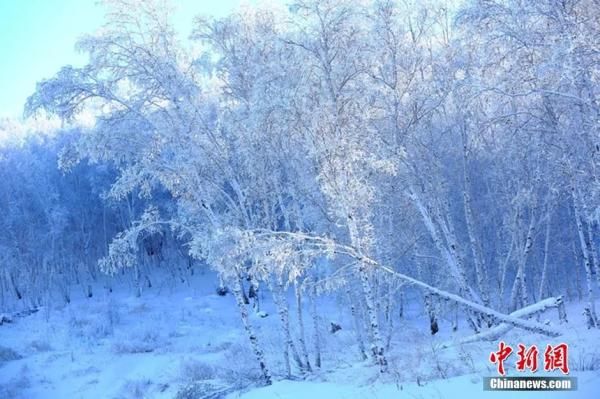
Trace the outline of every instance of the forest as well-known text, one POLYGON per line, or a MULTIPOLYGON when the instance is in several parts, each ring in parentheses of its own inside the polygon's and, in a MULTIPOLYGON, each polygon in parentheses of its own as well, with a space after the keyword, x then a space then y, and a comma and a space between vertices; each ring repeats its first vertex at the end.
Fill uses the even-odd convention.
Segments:
MULTIPOLYGON (((183 318, 184 312, 170 296, 204 286, 214 312, 233 323, 221 336, 235 329, 241 358, 227 360, 234 371, 237 363, 248 369, 245 383, 218 385, 214 375, 162 389, 152 381, 113 395, 99 389, 62 397, 135 397, 218 398, 275 384, 328 382, 341 385, 340 368, 361 367, 348 375, 369 374, 369 384, 406 384, 430 381, 468 374, 495 375, 495 366, 486 359, 500 341, 567 342, 571 345, 571 369, 590 372, 596 393, 600 379, 600 320, 596 306, 600 285, 600 4, 595 0, 398 0, 301 0, 244 4, 225 17, 193 16, 193 34, 181 38, 172 22, 174 3, 160 0, 104 0, 100 8, 106 23, 95 32, 83 32, 75 47, 88 57, 84 66, 65 65, 51 78, 40 80, 25 105, 22 120, 0 119, 0 397, 58 397, 40 389, 31 375, 25 385, 8 364, 26 361, 31 345, 15 328, 24 323, 73 329, 77 306, 99 306, 110 316, 116 299, 159 305, 161 317, 183 318), (413 334, 420 337, 425 366, 399 362, 413 334), (449 363, 482 363, 467 371, 441 365, 446 355, 449 363), (413 366, 427 371, 416 377, 405 371, 413 366)), ((86 345, 119 336, 119 317, 109 316, 111 328, 87 337, 86 345)), ((157 354, 155 346, 132 352, 119 346, 118 354, 157 354)), ((61 346, 48 334, 46 355, 61 346)), ((218 328, 220 318, 208 319, 203 329, 218 328)), ((205 330, 197 330, 188 340, 201 340, 205 330)), ((139 322, 159 330, 150 317, 139 322)), ((166 346, 171 350, 177 337, 174 332, 166 346)), ((225 361, 210 363, 211 373, 225 361)), ((182 351, 193 356, 193 345, 182 351)), ((484 393, 476 384, 474 396, 484 393)))

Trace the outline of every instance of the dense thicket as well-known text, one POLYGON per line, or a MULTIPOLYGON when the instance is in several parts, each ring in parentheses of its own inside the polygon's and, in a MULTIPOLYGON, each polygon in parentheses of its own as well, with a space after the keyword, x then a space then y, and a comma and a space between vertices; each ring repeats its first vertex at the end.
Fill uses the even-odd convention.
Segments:
MULTIPOLYGON (((55 135, 33 135, 0 148, 0 207, 3 211, 0 217, 1 272, 0 277, 0 310, 11 311, 70 303, 72 295, 91 297, 101 289, 111 291, 114 284, 130 286, 138 296, 156 278, 184 281, 191 275, 191 260, 173 235, 168 232, 148 233, 139 236, 135 253, 136 263, 131 271, 123 270, 116 276, 108 277, 98 268, 98 260, 106 255, 109 243, 117 233, 132 226, 148 205, 148 201, 138 197, 134 191, 119 202, 106 197, 112 183, 117 175, 115 169, 107 165, 90 165, 86 161, 65 172, 58 168, 60 153, 79 137, 81 131, 60 131, 55 135)), ((157 198, 163 202, 163 208, 169 206, 168 194, 156 192, 157 198)))

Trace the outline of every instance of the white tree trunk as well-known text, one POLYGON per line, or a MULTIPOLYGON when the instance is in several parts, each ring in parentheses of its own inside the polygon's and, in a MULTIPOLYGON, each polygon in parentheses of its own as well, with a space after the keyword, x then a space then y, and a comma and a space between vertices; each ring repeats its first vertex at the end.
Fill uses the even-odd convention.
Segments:
POLYGON ((579 196, 574 186, 572 190, 573 207, 577 230, 583 257, 584 268, 586 273, 587 293, 588 304, 587 306, 588 310, 586 314, 588 318, 588 324, 590 327, 594 327, 598 325, 598 321, 595 308, 595 300, 592 279, 592 268, 590 256, 584 230, 582 218, 579 206, 579 196))
POLYGON ((389 352, 392 338, 394 330, 393 303, 393 296, 392 289, 390 285, 388 285, 389 288, 386 297, 385 315, 385 319, 387 323, 387 333, 385 347, 387 352, 389 352))
MULTIPOLYGON (((549 298, 510 313, 510 317, 522 318, 526 318, 541 314, 547 310, 552 308, 556 308, 560 309, 561 305, 565 305, 562 297, 557 297, 555 298, 549 298)), ((507 323, 502 323, 497 326, 479 334, 475 334, 471 336, 460 339, 458 343, 462 344, 484 340, 491 341, 495 341, 514 328, 514 325, 507 323)))
POLYGON ((349 284, 346 284, 346 292, 350 305, 350 312, 354 323, 354 327, 358 345, 360 353, 362 360, 366 360, 367 356, 363 338, 362 333, 362 329, 360 320, 359 315, 356 308, 354 296, 350 288, 349 284))
POLYGON ((513 317, 509 315, 503 314, 495 310, 473 302, 455 294, 436 288, 414 278, 398 272, 391 268, 380 264, 373 260, 359 255, 354 255, 356 259, 378 268, 407 283, 412 284, 435 294, 441 297, 453 301, 480 313, 485 314, 496 319, 526 330, 550 336, 560 336, 561 332, 549 326, 545 326, 538 323, 513 317))
POLYGON ((548 266, 548 257, 550 236, 551 224, 551 219, 552 213, 549 205, 547 212, 547 217, 545 234, 544 249, 544 254, 542 271, 542 275, 540 281, 539 289, 538 294, 538 300, 542 300, 545 292, 547 282, 548 266))
POLYGON ((277 284, 276 286, 271 288, 273 294, 273 298, 279 315, 283 336, 284 349, 283 353, 287 375, 291 378, 291 372, 289 350, 291 350, 293 358, 297 365, 301 370, 305 367, 299 355, 290 332, 289 319, 289 309, 287 301, 284 295, 283 285, 277 284))
POLYGON ((514 310, 520 306, 518 305, 525 306, 529 303, 528 294, 526 273, 525 269, 529 255, 533 246, 533 242, 535 230, 535 221, 533 211, 531 211, 530 219, 524 246, 518 261, 518 267, 511 294, 511 309, 514 310))
MULTIPOLYGON (((438 329, 437 316, 431 298, 431 293, 425 290, 423 297, 425 310, 429 319, 431 333, 433 334, 437 333, 438 329)), ((413 260, 415 263, 417 270, 417 275, 420 280, 423 280, 425 274, 423 270, 423 266, 421 262, 414 256, 413 260)), ((419 248, 417 243, 415 246, 415 250, 419 248)))
MULTIPOLYGON (((379 366, 382 373, 388 372, 388 364, 385 355, 385 349, 383 345, 383 341, 381 335, 375 298, 373 294, 370 271, 365 263, 360 263, 357 269, 361 284, 365 302, 366 312, 369 324, 369 329, 371 340, 371 354, 376 362, 379 366)), ((354 245, 360 246, 359 234, 357 224, 351 217, 348 217, 347 223, 351 240, 354 245)))
POLYGON ((265 385, 272 385, 272 378, 265 360, 264 352, 258 340, 258 338, 250 321, 248 315, 248 311, 240 283, 239 279, 235 279, 233 283, 233 293, 237 303, 243 325, 249 339, 251 347, 258 362, 261 372, 263 381, 265 385))
POLYGON ((509 262, 512 257, 512 255, 515 245, 515 239, 516 235, 513 231, 509 249, 503 262, 500 268, 499 285, 499 298, 498 302, 500 305, 503 304, 504 297, 506 284, 506 276, 509 262))
POLYGON ((387 360, 384 353, 385 348, 384 348, 381 336, 377 313, 375 307, 375 299, 372 292, 369 272, 366 267, 366 265, 361 265, 359 268, 359 272, 363 290, 367 315, 369 319, 370 330, 372 338, 371 343, 371 351, 374 358, 379 366, 382 373, 387 372, 388 367, 387 360))
MULTIPOLYGON (((457 253, 457 249, 455 243, 451 243, 448 247, 444 244, 441 235, 432 218, 430 213, 420 198, 411 187, 409 190, 409 196, 417 208, 430 235, 436 247, 441 254, 451 274, 458 286, 459 291, 461 295, 469 299, 473 299, 472 291, 467 282, 465 273, 457 253)), ((478 324, 473 316, 467 309, 467 318, 471 327, 478 333, 478 324)))
POLYGON ((466 125, 462 129, 463 151, 463 201, 465 216, 467 231, 469 238, 471 250, 475 267, 477 282, 483 304, 489 306, 489 293, 487 283, 487 274, 486 267, 484 262, 480 244, 476 237, 476 230, 474 218, 472 210, 472 206, 470 192, 470 178, 468 170, 468 153, 467 144, 466 125))
POLYGON ((299 340, 300 348, 304 365, 307 371, 311 372, 312 370, 308 354, 305 337, 305 330, 303 316, 302 292, 298 282, 294 282, 294 288, 296 300, 297 311, 299 330, 300 335, 299 340))
POLYGON ((321 340, 319 328, 320 324, 320 319, 316 304, 317 294, 317 289, 316 284, 313 284, 312 291, 310 295, 312 319, 313 319, 313 340, 315 356, 314 364, 318 370, 321 366, 321 340))
POLYGON ((411 189, 409 194, 417 208, 430 235, 433 240, 436 247, 441 254, 451 273, 457 283, 460 290, 465 292, 467 296, 471 291, 469 287, 463 270, 461 270, 460 265, 455 255, 455 253, 445 246, 439 231, 435 225, 430 213, 414 190, 411 189))
POLYGON ((590 252, 596 278, 598 289, 600 289, 600 259, 598 259, 598 255, 594 243, 593 226, 591 221, 587 223, 587 228, 589 244, 590 252))

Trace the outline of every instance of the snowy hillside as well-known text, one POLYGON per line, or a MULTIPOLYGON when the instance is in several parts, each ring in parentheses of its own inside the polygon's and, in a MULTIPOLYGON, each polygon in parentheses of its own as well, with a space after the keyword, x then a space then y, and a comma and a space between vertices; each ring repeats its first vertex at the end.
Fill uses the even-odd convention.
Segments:
MULTIPOLYGON (((225 397, 251 399, 328 397, 332 398, 452 398, 459 394, 468 397, 505 397, 501 392, 483 392, 482 377, 496 375, 495 367, 488 359, 490 352, 497 350, 497 342, 454 344, 469 332, 464 323, 455 334, 447 320, 440 322, 440 333, 432 336, 420 309, 410 308, 398 322, 390 356, 390 375, 382 376, 370 362, 361 361, 351 330, 352 316, 339 310, 335 303, 320 303, 322 316, 340 325, 342 329, 334 333, 324 327, 321 332, 323 342, 322 369, 301 379, 287 380, 281 360, 281 335, 274 305, 268 300, 264 301, 263 310, 270 314, 266 317, 251 316, 264 339, 268 361, 278 381, 268 388, 256 387, 259 374, 236 313, 235 302, 230 295, 223 297, 215 294, 216 276, 210 273, 197 278, 192 286, 173 285, 147 290, 140 299, 125 292, 114 292, 98 298, 79 298, 71 304, 49 312, 43 310, 0 326, 0 338, 3 359, 0 368, 0 398, 218 398, 225 397), (17 359, 10 359, 5 353, 14 351, 17 359)), ((513 330, 503 338, 506 342, 544 345, 561 341, 569 342, 571 375, 578 378, 578 392, 546 392, 543 397, 593 398, 600 389, 600 343, 596 332, 586 329, 579 316, 582 305, 574 304, 566 308, 571 319, 563 337, 550 339, 513 330)), ((519 392, 518 398, 539 397, 540 393, 519 392)), ((545 318, 557 324, 557 315, 547 314, 545 318)))

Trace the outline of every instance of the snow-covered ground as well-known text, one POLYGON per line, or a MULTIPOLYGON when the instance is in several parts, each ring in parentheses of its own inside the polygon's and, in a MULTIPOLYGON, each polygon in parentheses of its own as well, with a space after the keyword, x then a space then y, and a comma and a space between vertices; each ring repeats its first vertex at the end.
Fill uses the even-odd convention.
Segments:
MULTIPOLYGON (((250 399, 335 398, 433 398, 478 397, 556 398, 567 397, 592 398, 600 396, 600 332, 584 328, 580 304, 568 304, 569 323, 563 336, 553 339, 513 330, 502 339, 515 348, 518 343, 535 344, 540 348, 561 342, 569 343, 570 375, 578 378, 579 388, 576 392, 484 392, 482 378, 497 375, 495 366, 488 361, 489 352, 497 350, 497 342, 484 342, 444 347, 471 331, 463 324, 457 333, 452 332, 448 321, 442 320, 440 333, 434 336, 429 335, 427 322, 418 308, 408 308, 404 318, 397 321, 390 356, 390 374, 382 377, 368 361, 362 362, 355 347, 351 320, 342 302, 333 300, 319 303, 323 321, 323 366, 321 370, 302 379, 288 380, 283 378, 278 319, 265 291, 263 306, 270 316, 263 318, 252 316, 267 351, 267 358, 277 381, 270 387, 256 387, 258 372, 240 323, 235 302, 231 296, 221 297, 215 294, 215 276, 206 273, 190 285, 168 285, 149 289, 138 299, 124 289, 90 298, 80 298, 59 309, 43 309, 34 314, 0 326, 0 398, 214 398, 221 397, 250 399), (332 334, 327 330, 330 319, 341 324, 342 330, 332 334)), ((515 354, 507 361, 508 375, 514 375, 515 354)), ((542 317, 557 325, 556 315, 551 312, 542 317)))

